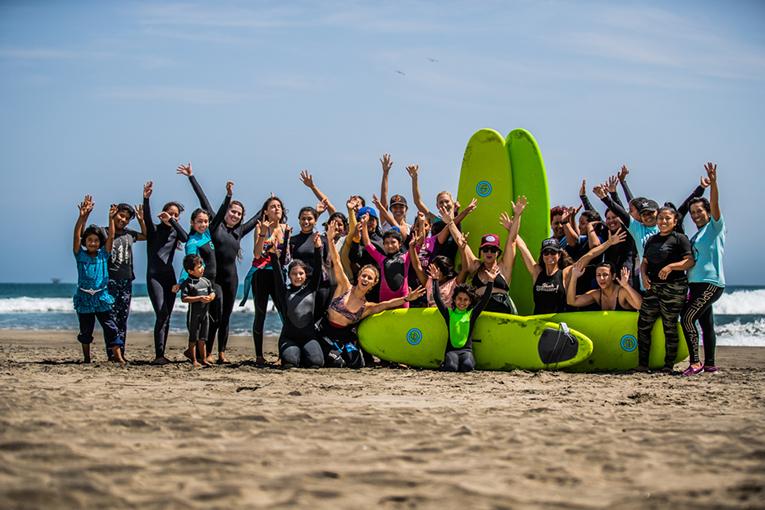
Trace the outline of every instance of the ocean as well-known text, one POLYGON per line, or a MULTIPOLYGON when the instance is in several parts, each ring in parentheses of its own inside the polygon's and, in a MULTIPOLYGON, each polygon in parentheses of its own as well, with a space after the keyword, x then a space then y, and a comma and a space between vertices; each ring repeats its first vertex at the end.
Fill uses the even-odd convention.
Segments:
MULTIPOLYGON (((0 329, 39 330, 77 330, 78 324, 72 305, 72 297, 76 284, 16 284, 0 283, 0 329)), ((742 346, 765 346, 765 287, 729 286, 720 300, 714 305, 716 329, 719 345, 742 346)), ((145 284, 135 283, 128 327, 130 331, 148 332, 153 330, 154 314, 146 290, 145 284)), ((244 307, 235 306, 231 321, 232 335, 250 335, 254 313, 253 300, 249 299, 244 307)), ((186 332, 185 319, 186 306, 177 298, 170 328, 175 332, 186 332)), ((281 329, 281 321, 270 303, 265 326, 266 334, 277 335, 281 329)), ((243 295, 240 286, 239 299, 243 295)))

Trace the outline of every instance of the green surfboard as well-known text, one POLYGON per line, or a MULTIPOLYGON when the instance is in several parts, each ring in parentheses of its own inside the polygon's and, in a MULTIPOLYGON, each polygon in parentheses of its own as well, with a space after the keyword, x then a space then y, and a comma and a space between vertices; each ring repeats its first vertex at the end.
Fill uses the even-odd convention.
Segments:
MULTIPOLYGON (((512 170, 513 193, 515 197, 523 195, 527 196, 528 204, 522 217, 520 235, 527 244, 532 254, 538 255, 542 241, 550 236, 550 221, 549 216, 550 206, 548 186, 545 167, 537 142, 529 132, 523 129, 516 129, 507 134, 506 145, 512 170)), ((534 310, 532 277, 526 269, 520 256, 516 256, 511 286, 511 295, 520 315, 530 315, 534 310)))
MULTIPOLYGON (((593 343, 593 354, 584 362, 570 368, 571 371, 582 372, 613 371, 623 371, 636 368, 638 364, 637 335, 638 312, 612 311, 594 311, 592 312, 570 312, 532 316, 537 319, 553 322, 564 322, 570 327, 585 334, 593 343)), ((658 369, 664 366, 665 340, 661 321, 657 321, 653 329, 649 365, 653 369, 658 369)), ((675 363, 679 363, 688 357, 688 351, 682 330, 678 323, 679 343, 675 363)))
POLYGON ((477 208, 460 224, 463 233, 469 233, 468 243, 475 255, 480 256, 478 248, 482 236, 489 233, 498 235, 503 251, 507 236, 507 232, 498 220, 502 212, 512 213, 511 203, 513 192, 510 163, 505 146, 505 140, 500 133, 491 129, 481 129, 471 137, 465 150, 460 176, 457 199, 464 208, 475 198, 478 202, 477 208))
MULTIPOLYGON (((584 335, 570 328, 568 337, 563 335, 559 324, 537 319, 487 312, 483 312, 476 323, 473 336, 473 349, 477 369, 492 370, 526 369, 530 370, 559 369, 579 364, 588 358, 592 351, 592 342, 584 335)), ((360 324, 358 332, 362 347, 368 352, 384 360, 425 368, 438 368, 443 360, 447 338, 447 329, 443 318, 436 308, 414 308, 386 311, 367 318, 360 324)))

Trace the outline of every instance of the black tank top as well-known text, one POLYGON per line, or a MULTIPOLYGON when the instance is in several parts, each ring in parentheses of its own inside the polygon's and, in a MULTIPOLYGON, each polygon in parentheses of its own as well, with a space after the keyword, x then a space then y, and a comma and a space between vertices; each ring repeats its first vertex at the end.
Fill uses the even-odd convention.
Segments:
POLYGON ((559 270, 549 277, 543 268, 534 284, 533 294, 535 306, 534 310, 534 314, 558 313, 566 310, 566 292, 563 282, 563 270, 559 270))
MULTIPOLYGON (((617 290, 616 297, 616 302, 615 306, 614 311, 628 311, 620 305, 619 296, 620 290, 622 289, 618 288, 617 290)), ((601 289, 600 294, 600 310, 604 310, 603 305, 603 292, 601 289)))
MULTIPOLYGON (((494 284, 493 289, 498 290, 509 291, 509 286, 506 281, 502 274, 500 272, 494 280, 494 284)), ((476 289, 478 289, 486 286, 488 282, 482 281, 479 276, 480 272, 483 268, 482 265, 474 275, 471 281, 472 286, 476 289)))

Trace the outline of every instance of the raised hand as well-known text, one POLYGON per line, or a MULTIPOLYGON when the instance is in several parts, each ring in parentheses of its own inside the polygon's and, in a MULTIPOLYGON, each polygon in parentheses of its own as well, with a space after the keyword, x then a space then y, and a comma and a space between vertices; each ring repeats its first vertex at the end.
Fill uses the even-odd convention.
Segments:
POLYGON ((109 218, 112 219, 116 216, 118 210, 117 208, 117 204, 111 204, 110 207, 108 215, 109 218))
POLYGON ((577 278, 581 277, 584 273, 585 269, 584 265, 580 263, 580 261, 579 261, 575 263, 574 264, 571 270, 572 274, 577 278))
POLYGON ((592 191, 599 199, 604 199, 607 195, 607 193, 605 187, 601 184, 599 184, 594 187, 592 191))
POLYGON ((227 181, 226 184, 226 188, 227 196, 232 196, 233 194, 234 182, 232 181, 227 181))
POLYGON ((385 153, 380 160, 381 165, 383 173, 387 174, 390 170, 392 168, 393 164, 391 157, 391 155, 387 153, 385 153))
POLYGON ((416 300, 423 296, 426 292, 426 290, 423 286, 419 286, 414 290, 410 291, 410 293, 404 299, 405 302, 411 302, 416 300))
POLYGON ((411 178, 415 178, 418 176, 419 166, 420 165, 414 164, 410 165, 409 164, 406 168, 407 173, 409 174, 411 178))
POLYGON ((320 233, 317 232, 313 234, 313 242, 314 248, 321 249, 323 245, 320 233))
POLYGON ((493 267, 489 268, 484 267, 484 270, 486 274, 489 278, 490 280, 494 280, 500 273, 500 265, 496 263, 493 267))
POLYGON ((147 199, 151 197, 153 190, 153 181, 148 181, 144 184, 143 193, 143 198, 147 199))
POLYGON ((166 211, 163 211, 158 214, 158 218, 164 223, 168 225, 171 218, 170 214, 166 211))
POLYGON ((705 189, 711 185, 711 182, 709 178, 704 176, 701 176, 700 179, 700 186, 705 189))
POLYGON ((141 223, 144 219, 144 211, 143 206, 142 204, 138 204, 134 206, 134 207, 136 219, 141 223))
POLYGON ((372 201, 373 205, 375 205, 378 210, 387 209, 387 208, 383 206, 376 194, 372 194, 372 201))
POLYGON ((716 171, 717 173, 717 164, 709 162, 704 166, 706 173, 707 171, 708 178, 707 178, 710 185, 716 181, 717 176, 716 171))
POLYGON ((510 201, 513 209, 514 217, 515 219, 522 214, 526 207, 528 202, 526 197, 523 195, 519 196, 515 202, 510 201))
POLYGON ((360 208, 361 203, 358 197, 354 195, 354 196, 349 197, 349 198, 346 203, 348 210, 351 210, 355 212, 360 208))
POLYGON ((579 194, 580 196, 585 195, 586 195, 586 181, 587 180, 583 179, 580 187, 579 194))
MULTIPOLYGON (((465 213, 468 214, 473 212, 476 208, 478 204, 477 198, 473 198, 467 207, 464 208, 465 213)), ((458 202, 455 202, 457 208, 459 208, 460 207, 458 202)))
POLYGON ((628 175, 630 171, 626 165, 622 165, 622 166, 617 175, 617 176, 620 181, 624 181, 628 175))
POLYGON ((336 225, 334 221, 330 221, 327 225, 327 237, 330 243, 332 239, 334 239, 337 233, 337 229, 336 225))
POLYGON ((500 215, 499 220, 500 222, 506 230, 510 231, 512 227, 514 221, 515 220, 510 218, 507 212, 502 212, 500 215))
POLYGON ((429 264, 427 268, 428 276, 432 279, 440 282, 443 275, 440 269, 435 264, 431 263, 432 264, 429 264))
POLYGON ((621 228, 615 232, 617 233, 611 233, 609 230, 608 236, 608 240, 605 242, 612 246, 621 243, 625 241, 627 237, 627 233, 621 228))
MULTIPOLYGON (((438 209, 439 210, 440 216, 443 222, 448 225, 450 223, 454 221, 454 217, 453 210, 446 208, 440 205, 438 209)), ((419 219, 419 213, 418 216, 419 219)))
POLYGON ((607 188, 608 192, 612 193, 616 193, 617 189, 617 184, 619 180, 618 176, 610 176, 608 179, 605 187, 607 188))
POLYGON ((468 238, 470 234, 470 232, 465 232, 459 237, 460 238, 455 240, 459 249, 461 250, 465 248, 467 246, 468 242, 468 238))
POLYGON ((91 195, 85 195, 84 199, 78 206, 80 218, 86 218, 94 208, 95 203, 94 203, 91 195))
POLYGON ((324 199, 317 203, 315 207, 316 211, 317 211, 318 215, 320 215, 327 210, 328 204, 328 198, 324 198, 324 199))
POLYGON ((193 173, 191 162, 188 162, 188 163, 184 165, 184 164, 179 165, 177 169, 177 173, 185 176, 190 177, 194 174, 193 173))
POLYGON ((630 270, 626 267, 622 267, 620 274, 616 279, 617 283, 622 287, 626 287, 630 285, 629 283, 630 277, 630 270))
POLYGON ((302 170, 300 173, 299 178, 302 183, 306 186, 312 189, 314 185, 312 177, 308 170, 302 170))

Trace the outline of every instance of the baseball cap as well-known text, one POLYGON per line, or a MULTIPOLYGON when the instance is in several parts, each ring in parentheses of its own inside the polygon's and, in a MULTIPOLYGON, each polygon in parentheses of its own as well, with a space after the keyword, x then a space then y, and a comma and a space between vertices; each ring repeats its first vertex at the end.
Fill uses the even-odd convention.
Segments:
POLYGON ((408 206, 407 201, 405 197, 399 194, 395 194, 397 195, 393 195, 390 199, 390 203, 389 207, 392 207, 394 205, 402 205, 408 208, 408 206))
POLYGON ((547 238, 542 243, 541 251, 543 252, 546 250, 552 250, 558 252, 562 251, 559 241, 555 238, 547 238))
POLYGON ((501 250, 499 237, 495 234, 485 234, 481 239, 480 249, 481 249, 487 246, 491 246, 501 250))
POLYGON ((357 221, 358 220, 360 220, 365 214, 369 214, 370 217, 374 218, 379 220, 378 214, 376 210, 372 207, 367 206, 359 208, 359 209, 356 214, 357 221))

